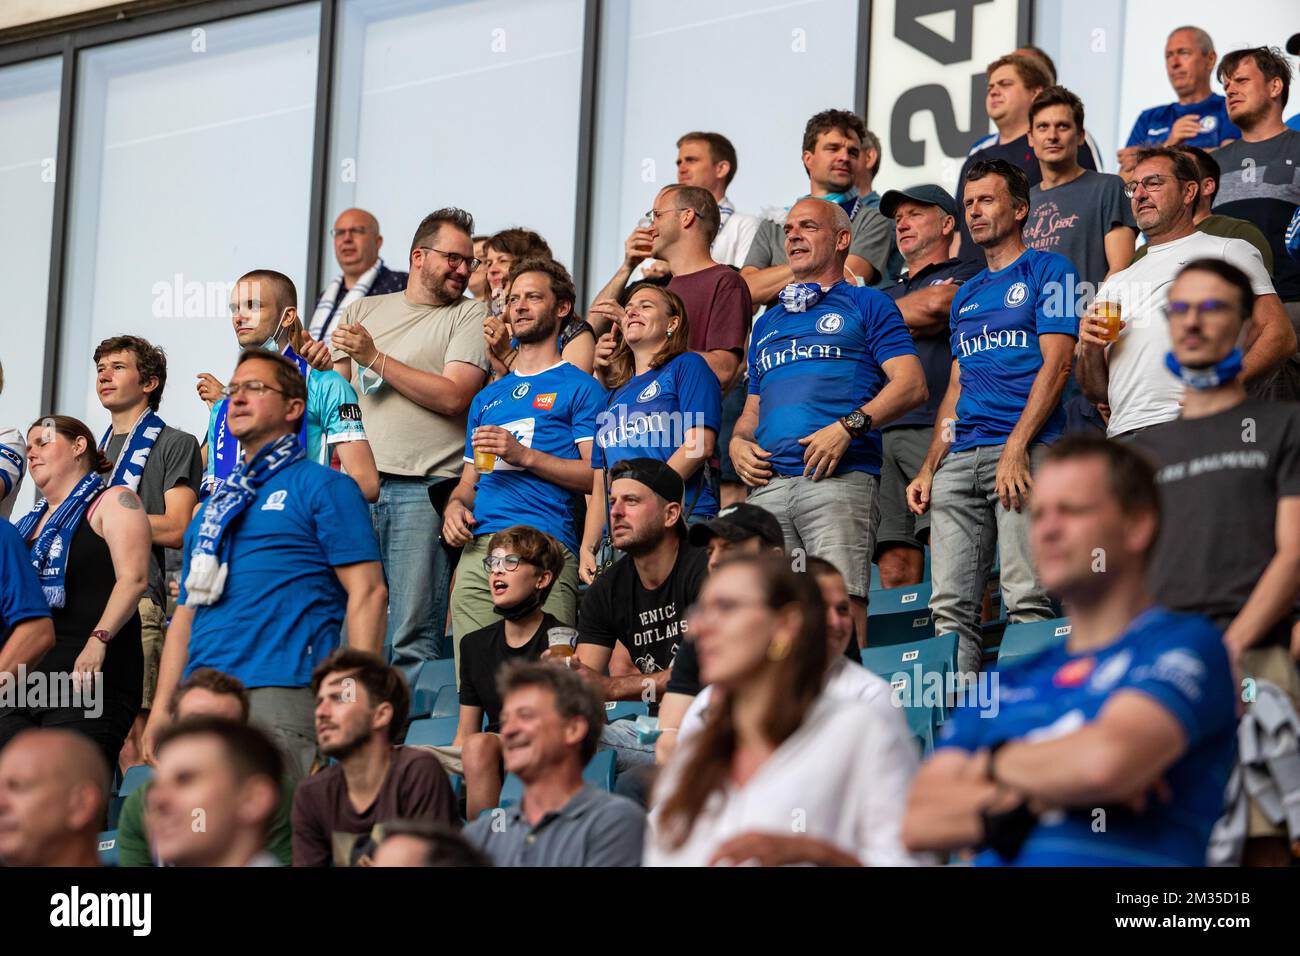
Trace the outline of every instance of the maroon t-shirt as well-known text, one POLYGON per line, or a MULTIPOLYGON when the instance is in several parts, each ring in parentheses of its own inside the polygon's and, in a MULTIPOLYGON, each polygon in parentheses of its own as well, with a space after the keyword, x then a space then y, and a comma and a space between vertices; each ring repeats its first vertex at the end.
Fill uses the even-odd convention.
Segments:
POLYGON ((730 350, 743 354, 753 311, 752 303, 748 288, 737 271, 726 265, 721 264, 683 276, 674 275, 667 287, 681 297, 686 307, 690 333, 689 347, 693 351, 730 350))
POLYGON ((398 746, 393 749, 392 761, 378 794, 372 805, 359 814, 349 798, 342 766, 336 764, 306 779, 298 786, 292 809, 292 858, 294 866, 354 866, 362 856, 372 856, 376 843, 372 832, 376 826, 395 819, 426 820, 455 827, 459 825, 458 807, 446 773, 434 753, 417 748, 398 746))

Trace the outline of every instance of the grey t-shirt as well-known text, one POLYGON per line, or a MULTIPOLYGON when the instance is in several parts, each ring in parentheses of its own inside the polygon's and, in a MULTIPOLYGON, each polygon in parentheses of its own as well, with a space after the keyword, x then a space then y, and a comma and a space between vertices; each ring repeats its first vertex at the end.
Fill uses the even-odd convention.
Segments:
MULTIPOLYGON (((852 235, 849 253, 869 261, 877 273, 875 285, 879 286, 887 270, 894 229, 893 224, 876 209, 860 203, 851 221, 852 235)), ((762 268, 787 264, 782 223, 766 218, 761 220, 743 266, 762 268)))
POLYGON ((496 867, 633 867, 640 866, 646 819, 643 809, 630 799, 585 785, 560 810, 546 815, 533 827, 523 815, 520 804, 482 816, 462 830, 465 840, 486 854, 496 867))
POLYGON ((1290 257, 1285 248, 1284 236, 1295 210, 1300 203, 1300 131, 1288 129, 1264 141, 1250 142, 1240 138, 1214 153, 1222 171, 1219 188, 1214 200, 1213 212, 1247 220, 1260 228, 1272 246, 1274 265, 1273 280, 1278 295, 1285 302, 1300 300, 1300 262, 1290 257))
MULTIPOLYGON (((187 485, 197 493, 203 474, 202 462, 198 443, 194 436, 166 425, 155 441, 146 463, 137 492, 147 514, 165 514, 165 493, 178 485, 187 485)), ((147 596, 161 607, 165 607, 165 549, 157 546, 152 549, 153 559, 150 565, 147 596)), ((127 434, 114 434, 110 439, 104 454, 116 464, 127 434)))
POLYGON ((1080 282, 1088 282, 1093 293, 1108 273, 1104 242, 1106 234, 1117 225, 1137 229, 1130 202, 1123 194, 1123 182, 1119 176, 1085 170, 1081 176, 1070 182, 1044 191, 1040 183, 1030 189, 1030 210, 1022 235, 1027 246, 1043 251, 1055 252, 1066 256, 1074 265, 1080 282))

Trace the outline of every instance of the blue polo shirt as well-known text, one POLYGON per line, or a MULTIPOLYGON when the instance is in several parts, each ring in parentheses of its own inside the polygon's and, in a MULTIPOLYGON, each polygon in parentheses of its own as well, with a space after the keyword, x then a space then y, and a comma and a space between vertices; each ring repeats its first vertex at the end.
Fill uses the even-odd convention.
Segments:
MULTIPOLYGON (((347 597, 334 568, 380 558, 367 504, 353 478, 305 459, 283 467, 259 488, 255 499, 226 533, 233 535, 228 560, 229 571, 221 597, 214 605, 196 607, 190 638, 186 676, 198 667, 212 667, 239 678, 248 686, 308 687, 313 667, 339 645, 347 597)), ((201 508, 186 530, 179 604, 186 603, 185 581, 204 512, 201 508)))
POLYGON ((1200 131, 1196 136, 1184 141, 1181 145, 1213 149, 1218 148, 1225 139, 1241 139, 1241 132, 1228 117, 1225 98, 1221 95, 1212 93, 1209 97, 1196 103, 1184 104, 1176 102, 1150 108, 1139 114, 1125 147, 1156 145, 1163 144, 1177 120, 1188 115, 1200 116, 1200 131))
MULTIPOLYGON (((525 376, 513 371, 477 392, 469 408, 464 460, 473 463, 472 435, 476 426, 492 425, 508 429, 522 445, 559 458, 580 460, 579 443, 594 441, 597 417, 605 406, 604 392, 593 377, 569 363, 560 362, 544 371, 525 376)), ((517 524, 529 525, 556 538, 575 556, 578 550, 574 492, 497 458, 493 472, 478 477, 472 511, 476 521, 474 535, 489 534, 517 524)))
MULTIPOLYGON (((1079 807, 1043 815, 1011 865, 1021 866, 1204 866, 1210 831, 1223 810, 1223 792, 1237 752, 1233 678, 1220 633, 1207 618, 1154 607, 1138 616, 1116 642, 1100 650, 1070 655, 1063 646, 1051 648, 998 672, 999 713, 989 718, 974 708, 957 708, 943 727, 938 746, 973 751, 1008 740, 1049 739, 1074 732, 1093 720, 1115 693, 1138 691, 1165 709, 1181 726, 1188 742, 1185 752, 1163 775, 1173 797, 1168 803, 1153 798, 1139 814, 1120 806, 1105 807, 1105 830, 1094 829, 1096 807, 1079 807)), ((976 865, 999 866, 1008 864, 990 849, 977 856, 976 865)))
POLYGON ((51 613, 31 558, 30 550, 15 527, 7 521, 0 520, 0 645, 7 638, 17 624, 30 619, 42 617, 49 618, 51 613))
MULTIPOLYGON (((855 286, 841 280, 829 289, 815 305, 802 313, 790 313, 781 304, 764 312, 754 324, 748 356, 749 394, 760 396, 760 417, 754 440, 771 455, 770 462, 776 475, 803 475, 805 448, 797 442, 873 399, 888 381, 881 366, 891 358, 918 354, 899 312, 891 299, 878 290, 855 286)), ((879 429, 853 439, 835 474, 858 470, 879 475, 883 445, 879 429)))
MULTIPOLYGON (((1040 334, 1059 333, 1077 337, 1078 278, 1070 261, 1059 254, 1028 249, 1010 265, 994 273, 985 268, 958 290, 950 311, 950 356, 959 362, 961 386, 952 451, 962 451, 976 446, 1004 444, 1019 420, 1044 359, 1039 344, 1040 334)), ((1061 398, 1033 441, 1050 443, 1061 435, 1066 420, 1061 398)))
MULTIPOLYGON (((720 428, 721 392, 717 377, 699 353, 685 352, 660 367, 635 376, 610 394, 606 407, 597 418, 597 436, 592 451, 592 468, 608 468, 625 459, 645 456, 666 462, 683 445, 687 431, 696 428, 710 429, 716 435, 720 428)), ((693 516, 706 517, 717 514, 718 501, 713 482, 706 479, 706 467, 700 467, 686 484, 685 505, 693 516)))

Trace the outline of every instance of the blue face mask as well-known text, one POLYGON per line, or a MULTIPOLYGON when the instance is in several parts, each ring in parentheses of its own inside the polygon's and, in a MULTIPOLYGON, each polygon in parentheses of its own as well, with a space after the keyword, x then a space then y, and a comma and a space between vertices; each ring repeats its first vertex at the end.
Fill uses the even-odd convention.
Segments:
POLYGON ((1216 388, 1234 380, 1241 373, 1243 354, 1240 349, 1234 349, 1231 353, 1209 368, 1187 368, 1180 365, 1172 351, 1166 354, 1165 363, 1170 372, 1181 380, 1187 387, 1197 390, 1206 390, 1216 388))

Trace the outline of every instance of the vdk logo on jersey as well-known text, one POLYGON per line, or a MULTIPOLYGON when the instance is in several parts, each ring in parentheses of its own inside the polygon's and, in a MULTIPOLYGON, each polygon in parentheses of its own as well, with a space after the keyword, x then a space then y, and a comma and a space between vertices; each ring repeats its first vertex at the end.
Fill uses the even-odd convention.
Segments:
POLYGON ((823 334, 834 334, 840 331, 844 324, 844 319, 839 313, 829 313, 819 318, 816 324, 816 329, 823 334))
POLYGON ((1008 290, 1004 299, 1004 304, 1010 308, 1015 308, 1022 304, 1026 299, 1028 295, 1028 290, 1026 284, 1022 282, 1015 282, 1008 290))
POLYGON ((528 382, 523 382, 514 388, 511 394, 514 399, 518 400, 524 398, 529 392, 532 385, 528 382))
POLYGON ((636 399, 637 403, 644 403, 652 400, 660 394, 661 390, 659 381, 655 380, 643 389, 638 395, 636 399))
POLYGON ((554 391, 550 393, 542 393, 535 396, 533 403, 533 407, 540 410, 550 410, 553 408, 557 395, 554 391))

